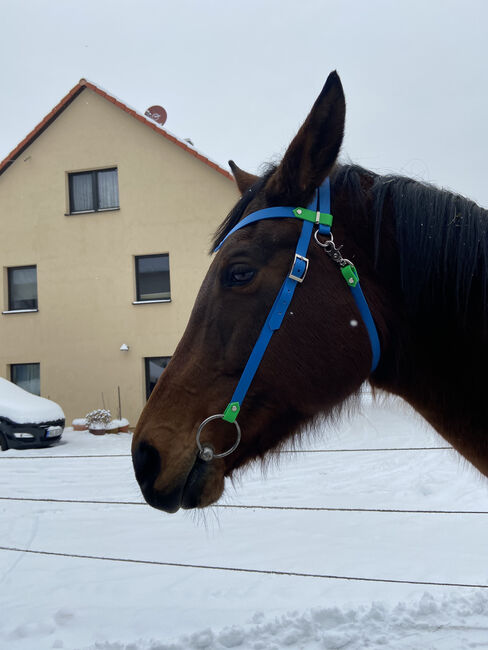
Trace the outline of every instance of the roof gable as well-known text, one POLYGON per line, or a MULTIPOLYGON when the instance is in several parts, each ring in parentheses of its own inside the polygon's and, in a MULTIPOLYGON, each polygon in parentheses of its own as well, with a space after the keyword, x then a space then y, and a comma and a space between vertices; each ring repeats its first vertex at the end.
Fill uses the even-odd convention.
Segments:
POLYGON ((190 154, 231 180, 234 179, 230 173, 186 143, 167 131, 156 123, 150 120, 93 83, 83 78, 69 92, 44 118, 9 154, 0 164, 0 176, 57 118, 85 89, 89 89, 109 101, 147 126, 160 135, 169 140, 190 154))

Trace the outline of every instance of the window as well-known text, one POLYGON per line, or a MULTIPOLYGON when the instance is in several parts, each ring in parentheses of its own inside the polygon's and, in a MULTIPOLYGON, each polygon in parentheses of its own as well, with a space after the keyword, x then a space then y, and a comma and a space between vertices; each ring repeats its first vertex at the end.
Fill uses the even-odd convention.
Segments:
POLYGON ((11 364, 10 368, 11 374, 11 381, 26 390, 36 395, 40 395, 40 363, 23 363, 21 364, 11 364))
POLYGON ((146 396, 146 399, 148 399, 160 376, 170 361, 171 357, 150 357, 145 359, 146 396))
POLYGON ((9 311, 22 310, 37 310, 38 306, 37 287, 37 270, 36 266, 25 266, 21 267, 12 267, 7 269, 8 279, 8 307, 9 311))
POLYGON ((69 174, 69 191, 70 213, 101 211, 119 208, 118 179, 118 173, 116 168, 112 169, 108 169, 69 174))
POLYGON ((169 254, 159 254, 157 255, 138 256, 135 258, 137 302, 160 301, 168 301, 171 299, 170 288, 169 265, 169 254))

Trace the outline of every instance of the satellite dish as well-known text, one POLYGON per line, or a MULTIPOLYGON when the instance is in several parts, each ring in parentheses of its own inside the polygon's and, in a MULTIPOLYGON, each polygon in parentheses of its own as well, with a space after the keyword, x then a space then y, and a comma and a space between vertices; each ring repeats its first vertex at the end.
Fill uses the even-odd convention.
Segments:
POLYGON ((167 117, 167 113, 163 107, 158 105, 154 105, 149 108, 145 111, 145 116, 153 120, 162 126, 166 121, 167 117))

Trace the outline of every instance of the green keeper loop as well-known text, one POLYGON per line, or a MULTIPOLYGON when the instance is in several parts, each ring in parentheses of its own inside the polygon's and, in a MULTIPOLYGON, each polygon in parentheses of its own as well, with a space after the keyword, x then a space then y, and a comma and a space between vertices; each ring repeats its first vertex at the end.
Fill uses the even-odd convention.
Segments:
POLYGON ((238 415, 240 410, 240 406, 239 402, 230 402, 226 408, 222 417, 223 420, 230 423, 234 423, 238 415))
POLYGON ((354 287, 358 284, 359 280, 358 274, 353 264, 348 264, 345 266, 341 267, 341 272, 349 287, 354 287))
POLYGON ((299 207, 293 210, 294 215, 299 219, 327 226, 332 226, 333 216, 328 213, 319 213, 319 220, 317 220, 317 212, 309 209, 299 207))

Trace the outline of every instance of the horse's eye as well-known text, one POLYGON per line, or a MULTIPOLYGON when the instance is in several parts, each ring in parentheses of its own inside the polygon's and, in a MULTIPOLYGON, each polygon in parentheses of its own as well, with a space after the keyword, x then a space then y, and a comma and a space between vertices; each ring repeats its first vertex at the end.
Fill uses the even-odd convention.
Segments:
POLYGON ((227 286, 240 286, 244 285, 248 283, 254 278, 256 271, 248 266, 244 264, 236 264, 229 267, 226 272, 224 278, 224 284, 227 286))

